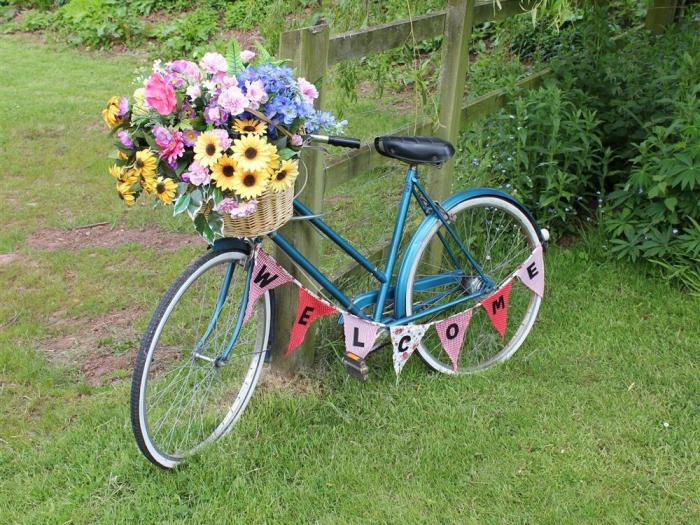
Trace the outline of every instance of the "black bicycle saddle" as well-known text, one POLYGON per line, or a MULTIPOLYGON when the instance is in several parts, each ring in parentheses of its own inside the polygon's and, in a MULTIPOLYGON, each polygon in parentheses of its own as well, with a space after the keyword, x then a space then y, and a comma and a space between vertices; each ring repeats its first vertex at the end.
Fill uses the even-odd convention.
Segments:
POLYGON ((439 166, 448 160, 454 155, 455 151, 454 147, 447 141, 434 137, 412 136, 381 136, 375 138, 374 144, 377 151, 384 156, 403 161, 413 165, 418 164, 428 164, 439 166))

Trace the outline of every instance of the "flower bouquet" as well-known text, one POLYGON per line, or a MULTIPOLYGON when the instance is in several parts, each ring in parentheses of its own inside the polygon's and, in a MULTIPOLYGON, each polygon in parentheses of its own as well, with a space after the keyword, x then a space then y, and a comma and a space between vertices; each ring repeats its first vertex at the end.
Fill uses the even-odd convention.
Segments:
POLYGON ((127 205, 132 205, 142 192, 165 205, 174 204, 174 215, 187 213, 194 223, 196 230, 210 243, 220 236, 253 237, 277 229, 291 216, 294 184, 299 172, 298 156, 304 134, 321 131, 339 133, 345 122, 336 122, 332 114, 313 108, 318 92, 315 86, 303 78, 296 78, 292 69, 273 59, 264 49, 239 51, 235 42, 226 57, 218 53, 206 53, 198 63, 179 59, 164 64, 157 60, 146 77, 141 78, 131 100, 126 97, 112 97, 102 113, 105 122, 117 138, 114 164, 108 170, 115 179, 118 194, 127 205))

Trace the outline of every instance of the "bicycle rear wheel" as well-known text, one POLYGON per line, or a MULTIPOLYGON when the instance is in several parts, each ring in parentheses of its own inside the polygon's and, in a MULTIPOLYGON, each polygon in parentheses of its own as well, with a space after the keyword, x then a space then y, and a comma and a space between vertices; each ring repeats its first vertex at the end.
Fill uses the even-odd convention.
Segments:
POLYGON ((245 267, 247 256, 238 250, 220 253, 212 252, 194 262, 172 286, 161 301, 144 335, 137 358, 132 382, 131 403, 132 428, 141 452, 153 463, 164 468, 173 468, 190 456, 227 433, 246 408, 261 375, 270 333, 271 306, 268 293, 259 299, 252 315, 246 323, 242 323, 242 305, 248 273, 245 267), (221 358, 230 346, 228 359, 221 358))
MULTIPOLYGON (((489 279, 498 287, 524 262, 539 243, 537 227, 521 209, 505 198, 494 196, 466 198, 445 211, 451 216, 453 230, 489 279)), ((417 245, 408 269, 405 295, 399 298, 407 315, 475 293, 485 288, 484 283, 442 223, 437 220, 426 234, 416 241, 417 245), (442 279, 441 284, 428 286, 420 284, 429 282, 437 276, 455 276, 448 279, 442 279)), ((512 356, 528 335, 537 316, 541 301, 540 297, 524 286, 513 284, 508 311, 508 323, 505 339, 501 339, 483 308, 475 308, 464 340, 458 364, 458 373, 470 373, 485 369, 512 356)), ((418 349, 419 354, 429 367, 444 373, 455 373, 436 332, 429 329, 418 349)), ((494 291, 490 290, 438 314, 421 319, 420 324, 446 318, 475 305, 494 291)))

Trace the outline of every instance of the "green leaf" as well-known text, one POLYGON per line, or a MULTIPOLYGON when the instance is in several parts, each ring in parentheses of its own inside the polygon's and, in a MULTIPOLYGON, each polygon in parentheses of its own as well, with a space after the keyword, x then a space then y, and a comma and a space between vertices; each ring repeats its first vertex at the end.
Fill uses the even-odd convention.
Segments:
POLYGON ((194 223, 196 231, 209 243, 212 244, 214 240, 214 233, 208 223, 207 218, 202 214, 200 214, 195 217, 194 223))
POLYGON ((229 74, 234 76, 239 74, 245 70, 245 66, 240 58, 241 49, 240 44, 236 38, 232 37, 229 44, 226 56, 227 60, 229 64, 229 74))
POLYGON ((297 152, 289 148, 283 148, 278 151, 278 154, 281 160, 287 160, 297 155, 297 152))
POLYGON ((179 196, 174 205, 173 215, 176 216, 182 213, 187 210, 190 204, 191 197, 191 193, 184 193, 179 196))
POLYGON ((675 197, 669 197, 665 199, 664 198, 664 203, 667 208, 671 211, 674 211, 676 206, 678 203, 678 199, 675 197))
POLYGON ((223 237, 223 226, 224 224, 222 216, 219 213, 212 211, 209 215, 207 219, 208 224, 211 230, 215 236, 223 237))

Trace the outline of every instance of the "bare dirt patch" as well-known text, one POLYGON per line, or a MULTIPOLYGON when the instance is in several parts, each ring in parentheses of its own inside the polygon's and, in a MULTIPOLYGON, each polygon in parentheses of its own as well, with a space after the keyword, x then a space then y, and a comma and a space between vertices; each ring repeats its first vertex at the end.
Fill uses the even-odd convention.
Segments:
POLYGON ((0 266, 7 265, 5 264, 10 264, 19 260, 21 256, 17 253, 11 252, 12 253, 0 254, 0 266))
POLYGON ((257 388, 262 392, 273 392, 284 391, 299 395, 306 395, 320 392, 320 384, 316 381, 310 378, 301 376, 291 377, 270 367, 266 367, 261 377, 257 388))
POLYGON ((115 374, 120 371, 127 371, 132 369, 139 343, 140 334, 135 330, 135 321, 145 313, 139 308, 118 310, 96 319, 62 319, 59 312, 49 323, 58 329, 70 327, 70 333, 45 340, 40 343, 40 348, 52 364, 79 368, 89 384, 96 385, 115 378, 115 374))
POLYGON ((161 250, 175 250, 185 247, 199 245, 203 242, 197 236, 190 234, 172 233, 166 232, 154 227, 131 229, 121 226, 114 227, 109 224, 103 224, 85 228, 81 228, 70 230, 48 229, 39 231, 27 238, 27 247, 53 251, 61 249, 74 250, 88 247, 93 248, 109 248, 130 243, 137 243, 149 248, 161 250))

